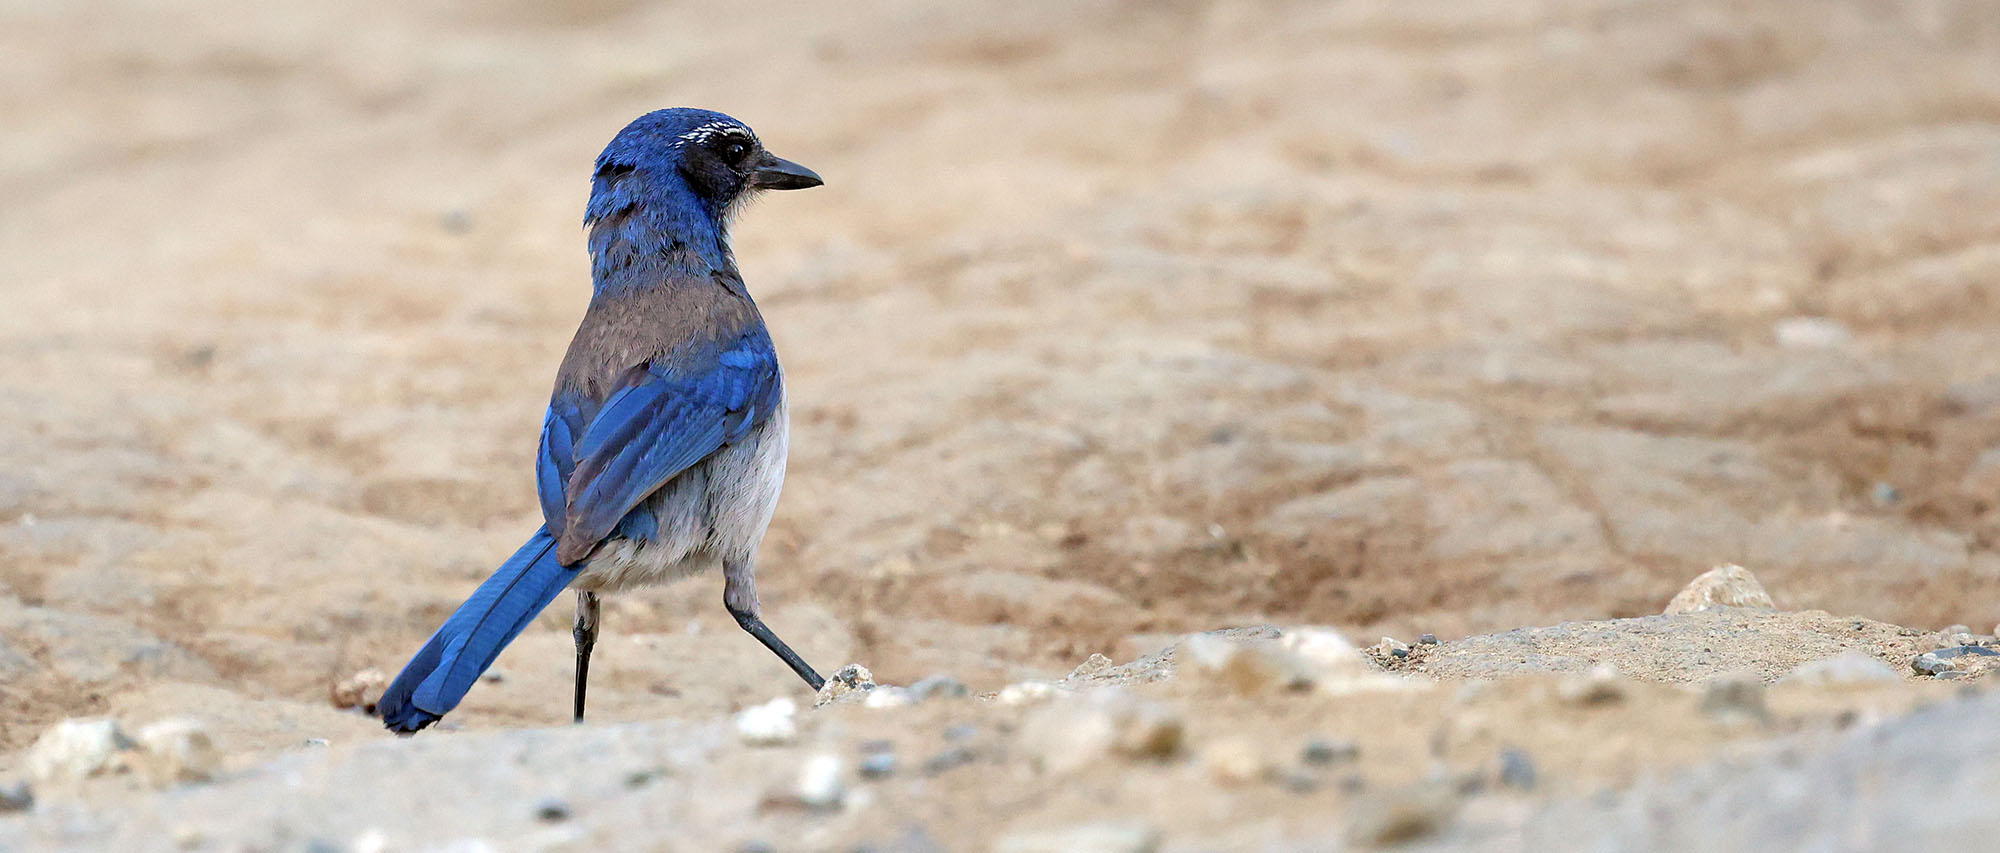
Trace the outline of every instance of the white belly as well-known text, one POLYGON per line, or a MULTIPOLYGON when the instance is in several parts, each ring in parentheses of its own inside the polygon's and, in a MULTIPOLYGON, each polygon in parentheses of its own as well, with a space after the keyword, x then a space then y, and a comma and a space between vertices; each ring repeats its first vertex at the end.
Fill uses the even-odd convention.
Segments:
POLYGON ((637 587, 662 584, 727 565, 749 567, 774 512, 784 478, 788 441, 788 407, 782 400, 775 412, 753 432, 678 475, 645 501, 658 522, 656 534, 648 540, 608 539, 590 558, 573 586, 584 590, 609 593, 637 587))

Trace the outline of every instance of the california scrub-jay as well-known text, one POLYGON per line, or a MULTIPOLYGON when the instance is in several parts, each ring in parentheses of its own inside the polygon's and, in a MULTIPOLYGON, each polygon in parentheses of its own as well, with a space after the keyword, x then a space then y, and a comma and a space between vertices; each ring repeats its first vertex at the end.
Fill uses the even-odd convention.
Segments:
POLYGON ((718 112, 678 108, 648 113, 623 128, 598 157, 585 216, 594 288, 592 299, 558 372, 542 432, 535 472, 544 524, 430 638, 376 703, 386 727, 399 732, 419 731, 453 709, 495 658, 565 587, 577 588, 574 716, 583 718, 589 658, 597 633, 600 594, 666 582, 719 567, 724 575, 724 603, 737 622, 816 690, 824 680, 761 621, 752 560, 776 505, 785 471, 788 427, 781 371, 771 338, 734 262, 726 229, 743 202, 760 191, 811 188, 823 182, 812 170, 768 153, 748 126, 718 112))

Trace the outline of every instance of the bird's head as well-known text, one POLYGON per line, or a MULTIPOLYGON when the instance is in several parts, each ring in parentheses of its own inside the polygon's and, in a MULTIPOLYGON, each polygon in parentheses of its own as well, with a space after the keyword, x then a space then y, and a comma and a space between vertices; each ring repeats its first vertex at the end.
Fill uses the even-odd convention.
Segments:
POLYGON ((653 111, 634 120, 613 138, 596 161, 586 221, 592 224, 638 205, 656 208, 655 213, 674 217, 674 207, 691 205, 707 215, 710 225, 720 232, 741 204, 759 191, 801 189, 822 185, 821 177, 808 168, 776 156, 765 149, 753 131, 740 121, 718 112, 686 107, 653 111))

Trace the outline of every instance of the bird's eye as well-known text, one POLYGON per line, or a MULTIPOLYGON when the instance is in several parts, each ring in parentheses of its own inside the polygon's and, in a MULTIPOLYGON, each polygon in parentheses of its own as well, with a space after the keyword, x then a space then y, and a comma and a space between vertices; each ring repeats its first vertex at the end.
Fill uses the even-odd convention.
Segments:
POLYGON ((749 152, 749 146, 746 142, 734 141, 724 145, 721 151, 724 158, 731 163, 740 162, 749 152))

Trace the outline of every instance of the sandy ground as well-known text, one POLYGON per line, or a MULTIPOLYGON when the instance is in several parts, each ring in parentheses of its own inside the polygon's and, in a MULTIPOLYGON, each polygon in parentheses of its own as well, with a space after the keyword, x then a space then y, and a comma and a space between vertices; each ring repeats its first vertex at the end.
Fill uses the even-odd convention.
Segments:
MULTIPOLYGON (((56 719, 201 715, 244 773, 312 736, 349 744, 387 737, 326 701, 331 686, 362 668, 393 669, 533 525, 532 448, 551 374, 588 294, 579 220, 590 159, 639 112, 680 103, 730 111, 829 185, 760 202, 739 224, 737 252, 785 358, 794 417, 791 475, 759 572, 772 623, 822 669, 864 660, 885 683, 949 672, 980 691, 1067 672, 1095 652, 1130 661, 1189 631, 1262 623, 1335 625, 1359 640, 1430 632, 1448 641, 1528 626, 1656 613, 1686 579, 1720 561, 1751 566, 1785 609, 1864 616, 1925 634, 1955 622, 1989 633, 2000 577, 2000 9, 1982 2, 1519 2, 800 4, 746 11, 729 4, 71 4, 15 0, 0 8, 0 401, 0 749, 16 754, 56 719)), ((593 673, 593 723, 712 722, 796 687, 722 612, 717 578, 611 602, 593 673)), ((557 725, 567 720, 568 608, 554 607, 447 723, 463 732, 557 725)), ((996 812, 973 792, 937 795, 940 823, 996 812)))

